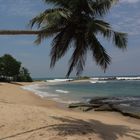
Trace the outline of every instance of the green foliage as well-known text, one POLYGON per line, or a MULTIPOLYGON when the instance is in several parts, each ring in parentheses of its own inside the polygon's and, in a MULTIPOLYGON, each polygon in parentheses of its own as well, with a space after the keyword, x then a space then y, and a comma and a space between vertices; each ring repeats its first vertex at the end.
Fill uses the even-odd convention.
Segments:
POLYGON ((82 76, 78 77, 77 76, 76 80, 87 80, 91 78, 87 76, 84 76, 80 77, 82 76))
MULTIPOLYGON (((8 54, 3 55, 5 56, 0 57, 0 81, 19 81, 20 77, 21 73, 20 68, 21 70, 21 62, 18 61, 10 55, 8 54)), ((32 81, 31 76, 30 78, 30 74, 29 74, 27 69, 24 68, 22 68, 26 70, 24 70, 24 75, 21 76, 25 78, 25 80, 20 80, 21 81, 32 81)))
POLYGON ((40 44, 42 40, 48 37, 53 37, 52 48, 50 54, 51 58, 51 62, 50 67, 54 67, 56 62, 63 57, 70 47, 73 47, 73 53, 69 61, 69 67, 68 71, 67 76, 69 76, 75 67, 77 73, 75 74, 80 75, 84 69, 87 54, 90 50, 91 54, 92 52, 93 60, 105 71, 112 60, 101 43, 99 42, 98 35, 102 35, 106 39, 112 41, 114 45, 120 49, 126 49, 127 43, 127 34, 114 31, 110 25, 110 24, 102 20, 104 15, 108 13, 113 5, 120 0, 44 0, 44 2, 54 5, 54 9, 48 9, 33 19, 32 19, 30 23, 32 28, 35 24, 42 31, 38 36, 35 42, 38 44, 40 44))
POLYGON ((12 79, 15 80, 16 80, 17 77, 19 73, 19 71, 21 64, 20 62, 16 61, 16 59, 14 59, 11 55, 7 54, 6 54, 0 58, 0 68, 1 72, 0 72, 3 77, 4 79, 4 77, 8 80, 12 79))
POLYGON ((26 68, 22 67, 20 70, 20 72, 18 76, 18 81, 21 82, 32 82, 33 81, 31 77, 30 78, 30 74, 26 68))

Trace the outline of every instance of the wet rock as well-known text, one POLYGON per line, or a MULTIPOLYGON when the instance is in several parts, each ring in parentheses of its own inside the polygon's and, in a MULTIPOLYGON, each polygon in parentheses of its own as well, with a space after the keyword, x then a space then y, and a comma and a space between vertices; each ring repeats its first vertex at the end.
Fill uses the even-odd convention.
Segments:
POLYGON ((134 117, 140 119, 140 97, 97 97, 92 99, 87 103, 79 103, 71 104, 70 103, 69 108, 79 108, 81 110, 87 112, 85 111, 89 111, 93 109, 95 110, 93 111, 115 111, 120 113, 126 116, 134 117))
POLYGON ((73 103, 68 106, 70 108, 85 107, 89 107, 90 108, 91 107, 92 108, 96 107, 94 108, 101 106, 103 104, 95 104, 81 103, 73 103))
POLYGON ((94 109, 96 111, 113 111, 113 109, 110 105, 106 104, 103 105, 99 107, 94 109))

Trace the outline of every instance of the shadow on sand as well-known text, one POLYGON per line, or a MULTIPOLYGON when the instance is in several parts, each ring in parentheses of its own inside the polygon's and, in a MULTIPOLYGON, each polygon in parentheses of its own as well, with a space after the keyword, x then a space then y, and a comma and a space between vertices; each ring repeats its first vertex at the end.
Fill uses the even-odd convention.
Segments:
POLYGON ((23 86, 23 84, 18 82, 9 82, 9 83, 14 85, 23 86))
MULTIPOLYGON (((126 126, 122 125, 114 125, 106 124, 96 120, 90 120, 86 121, 69 117, 62 118, 58 117, 51 117, 55 120, 59 120, 59 124, 49 125, 44 126, 28 130, 29 131, 26 131, 11 135, 6 137, 0 138, 0 140, 5 140, 11 138, 15 138, 22 135, 31 134, 31 136, 35 135, 39 133, 43 133, 39 130, 43 130, 43 132, 44 134, 49 131, 54 131, 57 133, 56 135, 64 137, 77 135, 86 137, 87 134, 95 134, 99 136, 102 140, 117 140, 119 136, 120 137, 124 137, 126 136, 132 139, 136 140, 140 140, 140 129, 138 130, 132 129, 126 126)), ((92 137, 91 135, 91 137, 90 140, 92 137)))
POLYGON ((64 123, 60 124, 59 124, 48 126, 51 127, 49 128, 59 132, 58 133, 58 134, 63 136, 81 135, 91 134, 95 134, 99 135, 101 139, 106 140, 118 140, 116 139, 120 136, 121 137, 126 136, 132 138, 136 140, 140 140, 140 129, 138 130, 132 129, 126 126, 120 125, 112 125, 106 124, 96 120, 83 121, 83 120, 71 118, 70 117, 66 118, 65 118, 54 117, 52 118, 60 121, 64 123))

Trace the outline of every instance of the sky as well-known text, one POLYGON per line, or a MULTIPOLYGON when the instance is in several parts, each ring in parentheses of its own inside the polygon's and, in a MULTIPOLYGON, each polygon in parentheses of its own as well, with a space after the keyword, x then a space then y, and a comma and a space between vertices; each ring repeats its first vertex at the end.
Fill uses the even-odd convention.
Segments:
MULTIPOLYGON (((101 40, 109 55, 111 56, 112 60, 111 64, 105 73, 95 64, 92 58, 91 58, 89 54, 86 62, 86 66, 83 75, 92 76, 101 76, 124 75, 140 75, 140 16, 140 0, 122 0, 116 5, 115 5, 104 19, 110 23, 115 30, 128 33, 128 47, 126 51, 119 50, 119 49, 114 47, 113 44, 109 43, 102 39, 101 40)), ((35 36, 0 36, 0 56, 6 54, 10 54, 18 60, 22 62, 23 66, 25 66, 30 72, 32 77, 36 78, 43 77, 64 77, 68 69, 68 61, 71 54, 71 49, 67 55, 62 58, 56 65, 54 69, 50 69, 49 65, 50 63, 50 56, 49 56, 51 45, 51 38, 45 40, 42 44, 38 46, 34 44, 35 36)), ((0 30, 7 29, 29 29, 28 24, 30 20, 41 12, 50 7, 49 5, 44 3, 43 0, 0 0, 0 30)), ((73 72, 71 76, 75 76, 75 72, 73 72)))

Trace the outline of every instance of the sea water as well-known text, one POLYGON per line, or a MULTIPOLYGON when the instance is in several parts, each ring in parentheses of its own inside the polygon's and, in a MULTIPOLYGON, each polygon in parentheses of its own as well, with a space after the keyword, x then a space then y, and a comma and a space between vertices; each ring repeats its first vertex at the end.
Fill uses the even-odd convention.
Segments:
POLYGON ((52 80, 52 79, 47 81, 46 84, 29 86, 23 88, 30 90, 34 92, 42 97, 45 97, 50 98, 57 101, 66 103, 86 101, 90 100, 91 98, 98 97, 128 97, 132 98, 137 97, 135 98, 140 97, 140 77, 118 77, 114 80, 110 80, 107 78, 91 78, 89 81, 85 82, 68 82, 73 79, 58 79, 52 80))
POLYGON ((113 107, 115 104, 115 108, 116 108, 126 113, 126 114, 130 114, 135 117, 140 118, 140 77, 116 77, 110 78, 106 77, 108 78, 91 78, 87 81, 77 82, 79 81, 73 81, 71 82, 72 79, 50 79, 46 81, 44 78, 46 82, 42 84, 38 84, 26 86, 22 87, 27 90, 32 91, 43 98, 51 99, 56 101, 59 102, 68 104, 72 103, 83 102, 89 103, 89 102, 100 98, 104 102, 108 102, 108 104, 113 104, 113 107))

